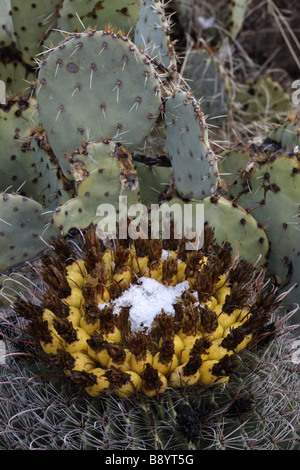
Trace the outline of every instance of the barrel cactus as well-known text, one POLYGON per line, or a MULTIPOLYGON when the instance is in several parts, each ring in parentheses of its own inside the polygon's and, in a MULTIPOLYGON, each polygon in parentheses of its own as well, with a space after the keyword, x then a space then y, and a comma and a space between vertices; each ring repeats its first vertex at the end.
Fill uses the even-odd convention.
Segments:
MULTIPOLYGON (((295 435, 298 424, 296 415, 287 430, 276 428, 274 418, 270 416, 269 401, 260 398, 272 384, 279 388, 286 376, 290 385, 281 393, 293 394, 293 400, 297 400, 296 369, 292 370, 293 361, 286 362, 280 374, 276 375, 277 368, 269 367, 270 354, 274 361, 276 337, 284 321, 277 318, 280 299, 275 291, 266 291, 255 268, 243 259, 232 266, 230 244, 216 245, 213 230, 206 226, 203 248, 197 252, 186 251, 183 244, 174 240, 138 241, 127 246, 117 245, 114 251, 104 248, 97 237, 95 227, 90 227, 84 234, 83 245, 75 247, 61 238, 52 241, 53 251, 43 256, 40 274, 46 289, 32 291, 31 296, 21 296, 14 304, 14 313, 2 323, 3 334, 13 339, 7 350, 16 349, 29 358, 26 369, 13 355, 3 367, 8 375, 14 372, 32 385, 20 388, 20 382, 13 379, 8 389, 6 379, 1 382, 4 433, 1 437, 1 447, 15 449, 94 449, 171 450, 178 448, 185 450, 235 448, 296 449, 299 444, 295 435), (18 413, 19 406, 27 408, 30 400, 31 405, 26 413, 18 413), (38 377, 43 369, 44 379, 32 379, 32 374, 38 377), (83 419, 85 426, 77 426, 83 419)), ((279 412, 283 411, 276 394, 272 395, 272 406, 279 412)), ((292 411, 285 409, 285 424, 292 411)), ((287 328, 286 335, 293 337, 293 329, 287 328)))

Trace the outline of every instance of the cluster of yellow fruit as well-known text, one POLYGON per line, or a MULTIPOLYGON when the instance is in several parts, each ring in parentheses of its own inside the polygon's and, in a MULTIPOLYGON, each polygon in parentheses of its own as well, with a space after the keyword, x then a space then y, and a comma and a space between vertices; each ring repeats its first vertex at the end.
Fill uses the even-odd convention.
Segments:
POLYGON ((253 313, 249 302, 251 289, 246 288, 253 282, 253 271, 246 262, 244 271, 242 264, 231 278, 228 274, 232 266, 231 253, 228 244, 222 247, 213 255, 197 252, 184 254, 180 248, 164 250, 158 240, 127 248, 118 245, 115 250, 100 250, 93 235, 88 239, 84 259, 71 259, 49 255, 44 258, 41 276, 50 285, 39 306, 20 299, 15 306, 16 312, 29 320, 28 332, 37 339, 49 359, 91 396, 95 397, 107 393, 114 393, 121 397, 129 396, 141 391, 149 397, 156 396, 170 388, 227 383, 231 372, 237 367, 238 352, 247 346, 252 337, 251 320, 253 313), (174 299, 173 312, 166 312, 162 309, 155 317, 150 329, 131 330, 130 305, 123 306, 117 314, 114 310, 114 300, 120 298, 125 291, 146 277, 170 289, 183 282, 187 284, 181 296, 174 299), (237 277, 248 268, 248 275, 237 290, 237 277))

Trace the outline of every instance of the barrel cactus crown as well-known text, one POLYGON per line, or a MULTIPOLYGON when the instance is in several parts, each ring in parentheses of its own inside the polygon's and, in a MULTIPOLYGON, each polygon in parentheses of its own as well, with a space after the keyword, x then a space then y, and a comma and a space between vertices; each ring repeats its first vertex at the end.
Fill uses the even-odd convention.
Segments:
POLYGON ((238 368, 240 361, 239 352, 264 332, 278 303, 276 292, 264 290, 254 267, 245 260, 232 261, 232 248, 228 241, 219 246, 215 240, 213 229, 205 226, 203 247, 199 250, 186 250, 185 241, 174 237, 170 240, 154 239, 120 240, 114 249, 105 247, 97 235, 96 227, 92 225, 84 233, 81 259, 63 237, 53 240, 53 250, 42 256, 41 279, 47 287, 38 300, 19 298, 15 304, 15 312, 26 320, 28 333, 38 341, 41 355, 53 366, 63 371, 65 376, 93 397, 115 394, 120 397, 143 394, 149 397, 157 396, 171 388, 201 387, 218 383, 227 383, 231 374, 238 368))

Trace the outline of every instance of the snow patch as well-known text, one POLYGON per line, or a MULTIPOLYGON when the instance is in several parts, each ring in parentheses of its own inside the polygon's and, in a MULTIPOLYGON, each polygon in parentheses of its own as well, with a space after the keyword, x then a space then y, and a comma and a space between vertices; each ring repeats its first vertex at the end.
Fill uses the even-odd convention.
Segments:
MULTIPOLYGON (((156 280, 151 278, 142 277, 139 279, 140 283, 131 285, 129 289, 124 291, 120 297, 112 301, 111 303, 114 307, 114 313, 118 314, 122 307, 130 307, 129 319, 133 331, 138 331, 144 328, 150 328, 155 317, 160 314, 162 309, 168 314, 173 315, 175 313, 173 305, 176 301, 176 297, 180 297, 184 291, 189 289, 189 285, 188 281, 184 281, 174 286, 165 286, 156 280)), ((106 304, 99 304, 99 308, 103 308, 106 304)))

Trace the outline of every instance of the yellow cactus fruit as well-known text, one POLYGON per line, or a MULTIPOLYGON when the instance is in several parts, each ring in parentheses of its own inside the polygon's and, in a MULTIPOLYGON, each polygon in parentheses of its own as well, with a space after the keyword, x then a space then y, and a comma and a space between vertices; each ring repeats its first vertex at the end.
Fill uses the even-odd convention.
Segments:
POLYGON ((131 270, 129 268, 125 270, 124 270, 121 272, 113 274, 113 281, 122 289, 126 289, 131 284, 132 274, 131 270))
POLYGON ((76 271, 69 270, 67 274, 67 281, 72 290, 72 288, 76 287, 80 289, 84 286, 85 282, 85 279, 80 272, 76 271))
POLYGON ((205 361, 201 364, 200 371, 200 379, 201 384, 206 385, 211 385, 215 383, 227 383, 231 374, 236 370, 238 364, 237 357, 234 353, 233 355, 227 354, 219 360, 215 359, 209 359, 205 361))
POLYGON ((83 277, 86 277, 87 276, 87 272, 84 261, 77 259, 79 260, 75 260, 71 265, 69 265, 66 267, 67 273, 71 272, 76 272, 80 273, 83 277))
POLYGON ((98 331, 94 332, 87 341, 88 347, 87 351, 88 353, 92 358, 94 360, 99 363, 102 367, 106 368, 107 364, 110 359, 110 357, 107 351, 106 347, 107 343, 108 343, 98 331))
POLYGON ((140 376, 136 373, 133 371, 128 371, 129 376, 130 376, 127 382, 116 389, 116 393, 119 397, 123 398, 124 397, 129 397, 136 393, 140 391, 142 387, 142 380, 140 376))
POLYGON ((46 354, 56 354, 57 350, 64 349, 64 342, 62 338, 58 333, 52 324, 48 328, 48 331, 46 336, 45 334, 45 339, 40 340, 40 343, 43 350, 46 354))
POLYGON ((224 274, 221 274, 220 278, 219 276, 219 280, 216 284, 215 287, 215 291, 218 293, 220 289, 224 287, 226 285, 227 279, 225 272, 224 274))
POLYGON ((191 349, 198 338, 199 339, 203 337, 203 336, 201 332, 199 332, 193 335, 186 335, 182 334, 181 337, 182 341, 184 345, 184 348, 189 348, 191 349))
POLYGON ((65 348, 68 352, 73 353, 80 351, 87 351, 87 341, 90 337, 90 335, 82 328, 78 327, 74 327, 74 329, 76 333, 76 339, 73 341, 69 343, 65 340, 65 348))
POLYGON ((100 318, 92 319, 87 315, 84 314, 80 319, 80 327, 84 329, 89 335, 91 335, 100 328, 100 318))
POLYGON ((162 280, 163 275, 163 271, 162 269, 163 265, 161 261, 157 261, 147 267, 149 268, 148 269, 144 274, 145 277, 149 277, 156 280, 156 281, 161 282, 162 280))
POLYGON ((62 337, 65 350, 70 353, 75 353, 78 351, 87 351, 87 341, 90 337, 84 329, 80 327, 73 326, 71 322, 65 318, 63 319, 56 319, 54 322, 54 326, 59 335, 62 337))
POLYGON ((154 355, 153 360, 153 364, 152 362, 153 367, 157 369, 159 372, 168 377, 173 370, 178 366, 178 358, 176 354, 174 352, 173 354, 168 360, 164 360, 161 354, 161 352, 158 352, 154 355))
POLYGON ((116 327, 114 327, 112 331, 107 332, 103 332, 103 336, 106 341, 111 342, 117 342, 121 341, 121 334, 120 330, 116 327))
POLYGON ((226 286, 223 286, 217 291, 216 296, 218 303, 219 304, 224 305, 226 297, 230 294, 231 290, 230 287, 226 286))
POLYGON ((186 263, 182 261, 182 262, 179 263, 177 267, 177 281, 180 282, 185 279, 185 275, 186 263))
POLYGON ((147 364, 152 364, 153 362, 153 357, 150 351, 147 350, 146 353, 145 357, 138 358, 138 357, 133 354, 132 353, 131 360, 131 370, 132 370, 141 375, 144 371, 147 364))
POLYGON ((154 355, 152 364, 154 368, 164 375, 168 377, 171 372, 178 366, 178 358, 174 351, 174 343, 172 338, 167 337, 162 339, 163 340, 158 352, 154 355))
POLYGON ((98 237, 96 226, 92 224, 82 234, 82 244, 70 243, 63 237, 51 244, 54 254, 49 251, 41 257, 40 278, 45 288, 34 301, 18 299, 14 307, 15 313, 26 320, 27 331, 48 355, 48 360, 73 382, 93 397, 115 395, 127 398, 141 390, 146 397, 157 397, 169 388, 183 388, 200 384, 199 393, 204 386, 216 383, 226 384, 242 356, 238 356, 239 351, 246 347, 252 339, 260 338, 266 330, 272 314, 278 307, 277 294, 266 289, 257 280, 256 267, 244 260, 233 262, 233 252, 231 244, 225 240, 220 246, 216 241, 214 231, 205 223, 203 245, 200 249, 186 249, 186 240, 173 240, 174 228, 170 240, 149 238, 133 240, 114 240, 114 248, 109 248, 107 242, 98 237))
POLYGON ((124 347, 120 344, 116 343, 108 343, 106 347, 108 353, 110 357, 108 361, 107 366, 108 369, 114 366, 119 369, 123 371, 127 371, 131 369, 131 361, 132 353, 126 348, 122 348, 124 347))
POLYGON ((142 377, 143 381, 142 382, 142 390, 144 394, 148 397, 156 397, 160 394, 164 393, 168 386, 168 381, 166 377, 160 372, 156 369, 151 366, 151 364, 147 363, 142 377))
MULTIPOLYGON (((181 352, 185 347, 184 343, 180 336, 178 334, 174 334, 172 337, 174 345, 174 353, 179 357, 181 353, 181 352)), ((160 338, 158 347, 161 347, 163 339, 164 338, 160 338)))
POLYGON ((211 385, 215 383, 220 383, 218 382, 227 383, 229 379, 228 375, 222 377, 218 376, 213 373, 213 366, 218 364, 219 361, 215 359, 215 360, 210 359, 212 360, 209 360, 203 361, 199 371, 200 375, 199 381, 200 381, 202 385, 211 385))
POLYGON ((199 368, 201 364, 201 359, 196 357, 191 357, 187 363, 179 365, 171 374, 169 378, 169 382, 170 386, 174 388, 178 388, 195 385, 199 381, 200 375, 199 368))
MULTIPOLYGON (((251 333, 249 334, 245 334, 241 335, 241 341, 237 342, 234 349, 237 353, 243 349, 248 345, 252 338, 252 334, 251 333)), ((233 333, 234 330, 239 328, 240 327, 244 324, 243 320, 242 322, 237 322, 232 325, 225 330, 224 333, 224 338, 226 338, 233 333)), ((242 331, 243 333, 243 329, 239 329, 242 331)))
POLYGON ((109 388, 118 396, 122 398, 131 396, 136 393, 140 391, 142 387, 142 379, 136 372, 132 371, 123 371, 113 366, 105 371, 105 376, 109 382, 109 388))
POLYGON ((142 257, 137 257, 133 256, 132 261, 132 271, 140 276, 143 276, 146 272, 148 267, 148 263, 149 259, 148 256, 142 257))
POLYGON ((84 300, 83 294, 81 290, 77 287, 73 287, 72 289, 71 287, 71 294, 63 299, 63 300, 68 306, 72 306, 78 308, 79 310, 84 300))
POLYGON ((203 334, 207 339, 211 340, 223 337, 224 333, 223 327, 219 324, 218 324, 217 328, 213 331, 209 333, 205 333, 203 334))
POLYGON ((180 363, 183 364, 187 363, 191 357, 199 357, 202 361, 207 359, 208 357, 208 352, 210 345, 211 347, 211 342, 204 337, 202 337, 197 339, 194 343, 192 348, 187 348, 183 349, 179 357, 180 359, 180 363))
POLYGON ((222 327, 224 331, 234 323, 236 322, 239 316, 240 312, 240 310, 236 309, 231 313, 229 314, 225 312, 220 313, 218 316, 218 321, 219 323, 222 327))
POLYGON ((53 324, 53 321, 56 317, 56 315, 50 310, 46 308, 43 312, 42 316, 43 320, 47 321, 48 325, 53 324))
POLYGON ((152 364, 153 358, 152 354, 148 348, 148 344, 149 340, 146 334, 141 331, 136 331, 138 332, 131 333, 128 340, 128 347, 132 354, 131 357, 131 362, 130 369, 141 375, 144 371, 147 364, 152 364))
POLYGON ((89 372, 97 366, 96 362, 94 361, 93 360, 89 354, 83 351, 78 351, 75 353, 71 353, 70 355, 73 360, 73 362, 71 370, 66 369, 65 372, 68 375, 72 373, 72 371, 80 371, 89 372))
POLYGON ((174 351, 177 356, 180 356, 181 351, 185 348, 183 347, 185 347, 183 342, 179 335, 175 334, 173 338, 174 346, 174 351))
POLYGON ((224 347, 222 345, 223 338, 216 338, 212 340, 211 339, 211 344, 209 348, 207 350, 207 359, 211 359, 218 360, 218 361, 227 354, 233 354, 233 351, 230 351, 224 347))
POLYGON ((73 325, 74 326, 80 326, 80 323, 82 315, 80 310, 77 308, 72 306, 70 307, 69 308, 69 312, 67 317, 66 317, 73 325))
POLYGON ((217 309, 218 303, 217 299, 213 296, 211 296, 210 299, 205 302, 204 301, 202 305, 205 305, 212 310, 215 310, 216 307, 217 309))
POLYGON ((105 376, 105 369, 98 367, 97 367, 89 371, 89 375, 94 379, 94 383, 93 384, 86 387, 85 386, 85 390, 88 394, 89 395, 93 397, 97 397, 101 395, 102 395, 103 391, 109 387, 109 382, 105 376))

